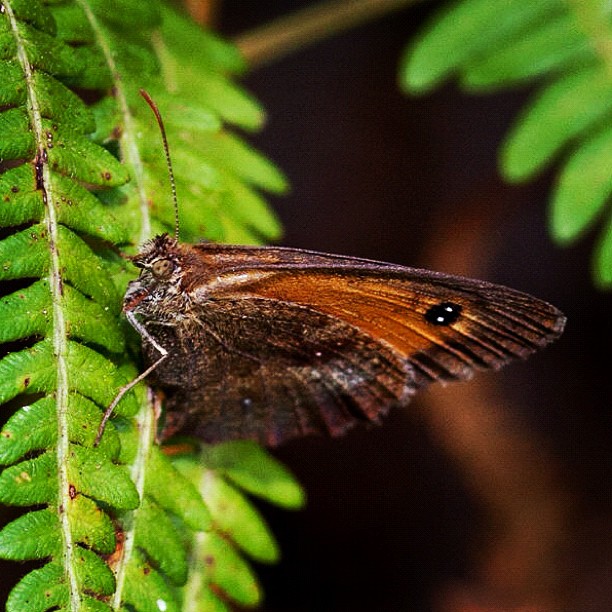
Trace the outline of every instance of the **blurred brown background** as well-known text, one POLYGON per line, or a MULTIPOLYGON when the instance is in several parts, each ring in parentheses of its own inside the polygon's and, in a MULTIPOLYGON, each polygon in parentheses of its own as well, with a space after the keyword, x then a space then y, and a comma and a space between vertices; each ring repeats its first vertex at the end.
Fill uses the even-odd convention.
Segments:
MULTIPOLYGON (((551 242, 545 226, 553 173, 521 187, 505 185, 496 170, 496 152, 503 136, 533 91, 528 89, 470 98, 451 84, 425 98, 404 97, 397 88, 397 64, 404 47, 438 3, 417 4, 351 30, 256 69, 243 82, 268 109, 268 126, 252 140, 289 175, 293 192, 272 202, 286 226, 285 244, 467 274, 516 287, 553 302, 567 313, 569 321, 563 339, 536 357, 501 372, 421 394, 406 410, 392 414, 382 429, 354 432, 342 440, 311 439, 292 443, 277 452, 302 481, 309 495, 308 509, 297 514, 262 507, 280 541, 284 559, 278 567, 258 568, 266 593, 265 611, 440 611, 607 611, 612 609, 612 561, 610 400, 612 388, 606 351, 612 339, 612 298, 591 288, 589 261, 594 235, 563 251, 551 242)), ((222 34, 237 38, 272 19, 313 3, 224 1, 217 6, 216 19, 222 34)))

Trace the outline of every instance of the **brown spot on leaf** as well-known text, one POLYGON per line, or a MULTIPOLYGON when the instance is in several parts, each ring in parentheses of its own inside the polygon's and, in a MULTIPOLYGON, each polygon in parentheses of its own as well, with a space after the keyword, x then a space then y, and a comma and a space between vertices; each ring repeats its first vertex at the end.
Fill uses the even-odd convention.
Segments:
POLYGON ((115 524, 115 550, 111 554, 107 555, 102 555, 111 569, 116 566, 120 561, 122 557, 124 545, 125 538, 125 534, 118 524, 115 524))

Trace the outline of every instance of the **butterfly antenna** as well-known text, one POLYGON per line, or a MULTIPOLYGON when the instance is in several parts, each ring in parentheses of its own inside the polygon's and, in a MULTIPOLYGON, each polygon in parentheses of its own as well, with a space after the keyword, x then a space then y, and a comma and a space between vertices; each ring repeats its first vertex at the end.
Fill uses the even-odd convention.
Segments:
POLYGON ((178 242, 179 236, 179 225, 178 202, 176 184, 168 144, 164 123, 157 105, 146 90, 140 88, 140 93, 154 113, 161 133, 162 141, 165 154, 172 194, 174 208, 175 224, 175 238, 178 242))

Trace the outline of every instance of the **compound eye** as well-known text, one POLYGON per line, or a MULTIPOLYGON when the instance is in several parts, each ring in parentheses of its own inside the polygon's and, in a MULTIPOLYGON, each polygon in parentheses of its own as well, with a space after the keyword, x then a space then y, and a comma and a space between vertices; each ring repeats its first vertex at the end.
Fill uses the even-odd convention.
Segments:
POLYGON ((155 277, 159 279, 167 279, 171 274, 173 270, 174 266, 170 259, 160 259, 153 263, 152 267, 152 271, 155 277))

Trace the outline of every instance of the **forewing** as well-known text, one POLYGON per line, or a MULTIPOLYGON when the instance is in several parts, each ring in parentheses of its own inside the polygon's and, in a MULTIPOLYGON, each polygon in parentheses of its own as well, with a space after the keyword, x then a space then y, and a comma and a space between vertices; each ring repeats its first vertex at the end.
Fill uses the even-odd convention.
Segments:
POLYGON ((470 377, 475 370, 489 368, 497 369, 515 358, 525 358, 559 336, 563 329, 565 319, 559 310, 547 303, 526 294, 498 285, 431 272, 381 264, 373 264, 349 267, 342 257, 343 266, 335 269, 318 268, 270 272, 240 288, 248 294, 291 303, 304 304, 355 326, 365 334, 386 344, 409 361, 414 373, 414 382, 419 385, 439 379, 464 379, 470 377))

